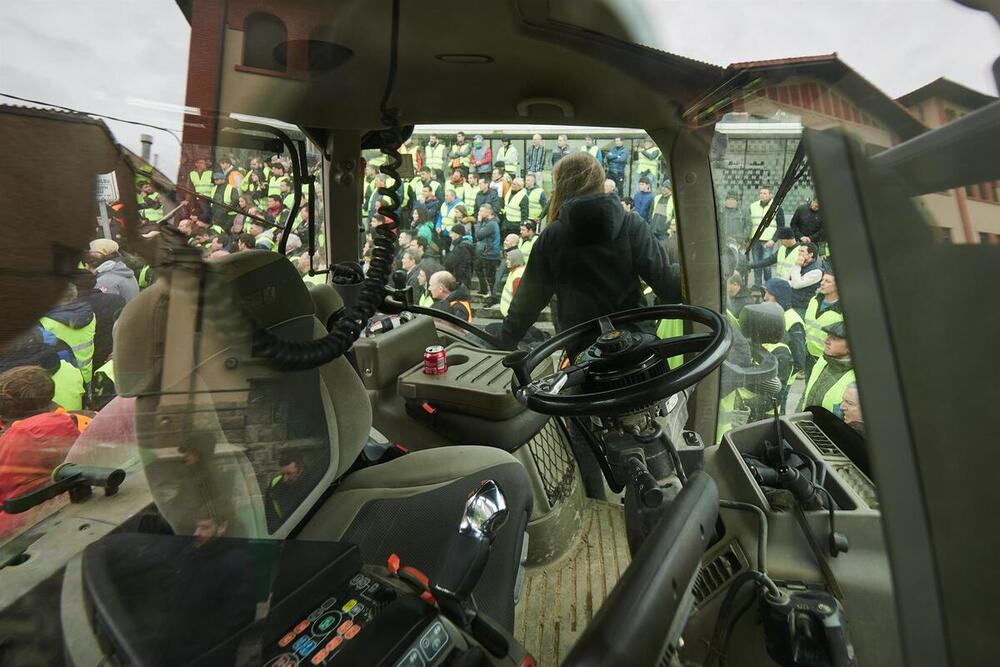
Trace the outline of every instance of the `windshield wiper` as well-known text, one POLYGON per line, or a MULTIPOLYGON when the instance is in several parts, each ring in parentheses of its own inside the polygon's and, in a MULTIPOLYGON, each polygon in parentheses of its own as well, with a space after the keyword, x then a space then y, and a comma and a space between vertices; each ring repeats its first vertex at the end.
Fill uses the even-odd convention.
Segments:
POLYGON ((753 244, 759 240, 764 231, 773 220, 779 207, 793 186, 806 173, 808 166, 804 164, 805 156, 804 141, 800 140, 797 148, 768 209, 765 213, 760 223, 749 240, 745 249, 746 254, 749 255, 753 244))

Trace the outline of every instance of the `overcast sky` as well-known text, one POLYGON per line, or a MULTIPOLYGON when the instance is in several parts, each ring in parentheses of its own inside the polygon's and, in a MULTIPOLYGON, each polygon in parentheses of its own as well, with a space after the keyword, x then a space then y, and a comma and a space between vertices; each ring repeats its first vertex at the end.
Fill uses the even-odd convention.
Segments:
MULTIPOLYGON (((946 0, 637 0, 642 6, 658 48, 723 66, 733 62, 837 52, 843 60, 894 98, 943 75, 984 93, 997 94, 989 68, 1000 52, 1000 32, 990 16, 946 0)), ((189 27, 173 0, 34 0, 4 3, 0 32, 0 92, 169 127, 180 133, 186 77, 189 27)), ((120 142, 138 152, 140 133, 152 133, 159 166, 171 175, 175 174, 180 145, 166 133, 109 121, 120 142)))

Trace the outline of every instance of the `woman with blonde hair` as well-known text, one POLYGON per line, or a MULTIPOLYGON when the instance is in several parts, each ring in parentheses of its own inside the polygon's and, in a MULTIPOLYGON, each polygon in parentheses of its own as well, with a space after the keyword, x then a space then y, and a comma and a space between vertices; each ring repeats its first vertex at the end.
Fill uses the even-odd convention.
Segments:
POLYGON ((656 242, 648 225, 638 214, 624 210, 616 194, 604 194, 605 171, 590 153, 576 151, 559 160, 553 171, 554 190, 549 201, 548 224, 535 243, 518 291, 501 326, 501 337, 508 349, 514 349, 554 295, 558 301, 553 321, 557 331, 606 315, 641 306, 641 280, 652 287, 660 302, 675 303, 680 300, 678 267, 670 265, 663 247, 656 242))

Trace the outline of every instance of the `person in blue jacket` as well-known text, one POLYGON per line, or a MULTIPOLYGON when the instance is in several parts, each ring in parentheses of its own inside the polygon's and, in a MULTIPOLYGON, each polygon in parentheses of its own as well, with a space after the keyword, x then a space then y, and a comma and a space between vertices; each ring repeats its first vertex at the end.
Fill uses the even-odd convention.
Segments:
POLYGON ((628 158, 628 151, 624 144, 623 137, 615 137, 613 146, 608 151, 605 155, 606 169, 607 177, 615 182, 618 196, 622 197, 624 189, 624 181, 628 158))
POLYGON ((476 261, 476 271, 480 284, 479 294, 485 296, 492 295, 494 277, 501 258, 501 239, 499 223, 491 204, 483 204, 479 207, 475 231, 477 256, 476 261))
POLYGON ((639 188, 632 198, 632 210, 639 214, 640 217, 648 223, 651 215, 654 196, 651 190, 651 184, 649 178, 644 175, 639 179, 639 188))

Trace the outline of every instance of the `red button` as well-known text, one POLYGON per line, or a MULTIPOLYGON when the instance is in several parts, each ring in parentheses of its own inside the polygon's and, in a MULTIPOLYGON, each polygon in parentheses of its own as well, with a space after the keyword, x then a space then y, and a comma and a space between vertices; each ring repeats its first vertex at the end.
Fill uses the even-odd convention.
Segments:
POLYGON ((293 632, 296 634, 302 633, 305 629, 309 627, 310 623, 308 620, 303 620, 295 627, 293 632))
POLYGON ((296 632, 290 632, 282 637, 279 642, 279 646, 284 647, 293 641, 296 636, 296 632))
POLYGON ((326 651, 331 652, 338 648, 343 641, 343 637, 338 635, 328 642, 325 648, 326 651))
POLYGON ((391 574, 395 574, 399 571, 401 563, 400 558, 396 553, 391 553, 387 560, 387 569, 391 574))
POLYGON ((318 665, 323 662, 327 657, 329 652, 325 649, 321 649, 312 657, 311 662, 314 665, 318 665))
POLYGON ((345 632, 344 635, 347 639, 352 639, 361 631, 361 626, 357 625, 354 625, 345 632))
POLYGON ((338 628, 337 633, 340 634, 344 634, 350 629, 354 622, 347 620, 342 623, 338 628))

